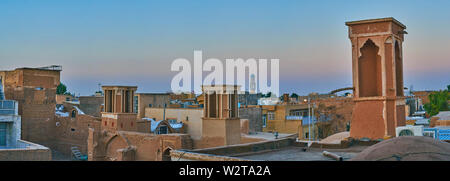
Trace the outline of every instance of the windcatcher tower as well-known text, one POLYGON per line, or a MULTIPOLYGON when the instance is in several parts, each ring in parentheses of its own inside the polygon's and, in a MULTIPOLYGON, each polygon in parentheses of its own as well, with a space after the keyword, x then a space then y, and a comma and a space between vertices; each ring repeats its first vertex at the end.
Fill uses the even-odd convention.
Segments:
POLYGON ((236 85, 214 85, 210 86, 202 86, 202 91, 204 95, 204 114, 202 120, 202 142, 207 146, 220 146, 238 144, 240 143, 241 136, 240 133, 240 121, 238 113, 238 91, 240 87, 236 85))
POLYGON ((355 107, 353 111, 351 124, 350 137, 357 138, 362 138, 364 137, 372 139, 386 138, 395 136, 395 129, 396 127, 405 125, 405 103, 403 87, 403 62, 402 47, 406 26, 393 18, 383 18, 381 19, 375 19, 347 22, 345 23, 349 28, 349 36, 352 46, 352 65, 355 107))
POLYGON ((136 86, 102 86, 104 94, 104 110, 102 113, 102 122, 101 126, 102 130, 117 131, 137 131, 137 127, 136 123, 137 115, 134 110, 134 106, 133 98, 137 88, 136 86))

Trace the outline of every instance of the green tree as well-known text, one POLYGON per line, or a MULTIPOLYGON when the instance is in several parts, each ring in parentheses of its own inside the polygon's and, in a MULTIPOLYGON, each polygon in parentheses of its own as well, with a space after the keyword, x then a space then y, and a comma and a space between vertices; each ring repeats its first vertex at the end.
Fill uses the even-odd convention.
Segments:
POLYGON ((449 90, 441 90, 441 91, 430 94, 429 97, 430 102, 424 105, 424 107, 429 116, 433 116, 437 114, 441 111, 448 111, 450 110, 449 108, 448 101, 450 97, 449 94, 449 90))
POLYGON ((272 92, 268 92, 267 94, 263 94, 263 97, 268 98, 272 96, 272 92))
POLYGON ((57 87, 56 94, 62 95, 67 93, 67 89, 66 85, 65 85, 62 83, 60 83, 57 87))
POLYGON ((298 98, 299 97, 298 94, 294 93, 292 93, 290 97, 293 98, 298 98))

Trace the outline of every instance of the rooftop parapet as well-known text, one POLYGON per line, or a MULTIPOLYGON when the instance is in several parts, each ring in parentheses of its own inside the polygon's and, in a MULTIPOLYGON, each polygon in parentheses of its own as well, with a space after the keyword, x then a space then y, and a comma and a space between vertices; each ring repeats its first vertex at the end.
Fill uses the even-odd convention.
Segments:
POLYGON ((0 115, 17 115, 18 113, 18 105, 17 101, 11 100, 0 100, 0 115))

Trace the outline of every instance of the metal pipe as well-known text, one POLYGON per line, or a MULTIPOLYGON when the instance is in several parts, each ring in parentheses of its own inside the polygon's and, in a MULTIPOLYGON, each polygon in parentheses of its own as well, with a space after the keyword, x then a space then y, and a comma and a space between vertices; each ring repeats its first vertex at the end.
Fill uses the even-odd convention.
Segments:
POLYGON ((308 138, 310 142, 311 140, 311 115, 310 102, 310 98, 308 98, 308 138))
POLYGON ((323 155, 327 157, 331 158, 337 161, 343 161, 343 158, 342 157, 338 155, 327 151, 323 151, 323 155))
POLYGON ((312 107, 312 117, 311 115, 312 119, 312 130, 313 140, 315 140, 315 130, 314 125, 315 127, 314 118, 314 108, 315 104, 313 102, 312 107))
MULTIPOLYGON (((166 107, 167 105, 165 102, 163 112, 163 120, 165 120, 166 107)), ((156 120, 155 119, 155 121, 156 121, 156 120)))

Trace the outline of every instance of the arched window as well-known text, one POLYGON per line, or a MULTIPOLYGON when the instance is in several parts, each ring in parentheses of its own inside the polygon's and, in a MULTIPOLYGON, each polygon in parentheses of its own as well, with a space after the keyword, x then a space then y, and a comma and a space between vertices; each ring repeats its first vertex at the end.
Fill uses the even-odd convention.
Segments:
POLYGON ((162 157, 162 161, 172 161, 171 158, 170 153, 171 149, 169 148, 167 148, 163 153, 162 157))
POLYGON ((71 115, 72 118, 75 118, 76 116, 76 111, 74 110, 72 110, 71 115))
POLYGON ((414 133, 412 131, 408 130, 402 130, 401 132, 400 130, 399 136, 414 136, 414 133))
POLYGON ((380 96, 382 95, 382 90, 381 67, 381 58, 378 54, 379 49, 371 39, 368 39, 360 50, 361 50, 361 55, 358 61, 358 69, 359 97, 363 97, 380 96))

